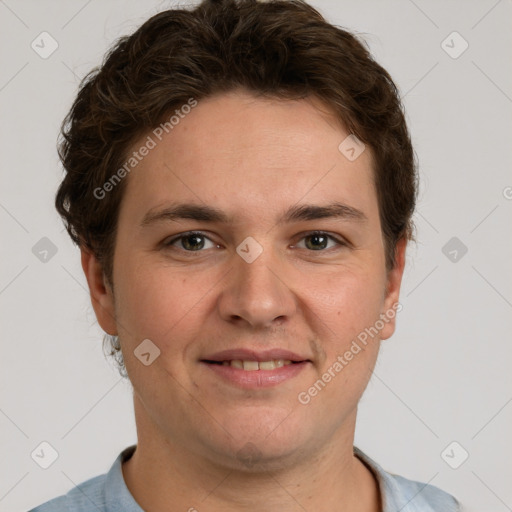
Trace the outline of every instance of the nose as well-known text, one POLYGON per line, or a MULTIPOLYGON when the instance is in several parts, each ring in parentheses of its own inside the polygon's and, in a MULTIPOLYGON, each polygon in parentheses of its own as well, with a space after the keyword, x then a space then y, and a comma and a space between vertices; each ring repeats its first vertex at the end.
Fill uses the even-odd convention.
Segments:
POLYGON ((248 263, 235 252, 234 259, 234 268, 226 275, 223 289, 219 297, 218 308, 223 319, 232 323, 245 324, 254 328, 272 327, 282 324, 293 315, 297 307, 293 292, 283 270, 283 265, 278 258, 272 255, 272 251, 265 249, 255 261, 248 263))

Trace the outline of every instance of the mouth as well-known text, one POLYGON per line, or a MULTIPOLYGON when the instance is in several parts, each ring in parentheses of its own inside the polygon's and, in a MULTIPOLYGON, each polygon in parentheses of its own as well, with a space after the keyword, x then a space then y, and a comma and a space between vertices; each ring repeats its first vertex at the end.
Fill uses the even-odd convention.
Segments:
POLYGON ((298 375, 312 361, 291 352, 283 350, 269 350, 262 352, 241 349, 218 352, 199 361, 212 371, 214 375, 233 385, 247 389, 262 388, 277 385, 298 375))
POLYGON ((295 364, 299 364, 307 361, 295 361, 280 359, 271 359, 267 361, 247 360, 234 359, 234 360, 215 361, 203 360, 202 362, 216 365, 227 366, 246 371, 257 371, 261 370, 270 371, 290 365, 295 364))

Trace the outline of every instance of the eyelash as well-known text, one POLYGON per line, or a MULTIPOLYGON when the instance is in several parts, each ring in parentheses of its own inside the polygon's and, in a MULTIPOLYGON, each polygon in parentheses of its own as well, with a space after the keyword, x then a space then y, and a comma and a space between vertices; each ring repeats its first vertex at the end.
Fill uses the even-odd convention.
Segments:
MULTIPOLYGON (((203 252, 205 250, 190 251, 181 248, 173 247, 174 243, 182 239, 196 235, 203 237, 209 240, 215 244, 215 243, 212 239, 202 232, 198 231, 191 231, 180 234, 174 237, 168 241, 163 243, 165 249, 177 249, 187 254, 191 254, 203 252)), ((336 248, 326 249, 321 249, 317 251, 311 250, 307 251, 312 253, 317 252, 322 252, 326 253, 333 249, 338 249, 341 247, 347 247, 349 244, 341 240, 326 232, 317 230, 305 233, 300 240, 300 241, 309 236, 322 235, 327 237, 336 243, 340 247, 336 248)))

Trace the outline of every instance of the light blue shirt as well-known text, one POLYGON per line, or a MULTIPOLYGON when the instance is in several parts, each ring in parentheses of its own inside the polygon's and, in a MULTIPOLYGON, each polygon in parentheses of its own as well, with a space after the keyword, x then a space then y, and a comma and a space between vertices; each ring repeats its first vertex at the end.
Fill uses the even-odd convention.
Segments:
MULTIPOLYGON (((80 484, 65 495, 53 499, 33 509, 28 512, 144 512, 142 508, 138 505, 125 484, 122 472, 122 462, 130 458, 137 446, 133 445, 122 451, 106 474, 95 477, 80 484)), ((378 481, 383 505, 383 512, 461 512, 460 504, 454 497, 434 486, 412 481, 385 471, 375 462, 354 446, 354 454, 367 465, 375 475, 378 481)))

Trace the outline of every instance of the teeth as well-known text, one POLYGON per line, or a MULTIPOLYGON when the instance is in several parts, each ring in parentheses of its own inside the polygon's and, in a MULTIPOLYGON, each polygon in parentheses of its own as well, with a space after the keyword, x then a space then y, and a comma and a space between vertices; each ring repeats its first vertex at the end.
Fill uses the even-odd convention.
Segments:
POLYGON ((292 364, 291 360, 281 360, 272 360, 260 362, 252 360, 239 360, 223 361, 222 364, 224 366, 230 366, 238 369, 242 369, 246 371, 267 370, 272 370, 283 367, 283 366, 292 364))
POLYGON ((259 369, 259 363, 256 361, 243 361, 243 369, 247 371, 254 371, 259 369))
POLYGON ((274 370, 276 367, 275 363, 272 359, 271 361, 260 362, 259 365, 259 369, 264 370, 274 370))

